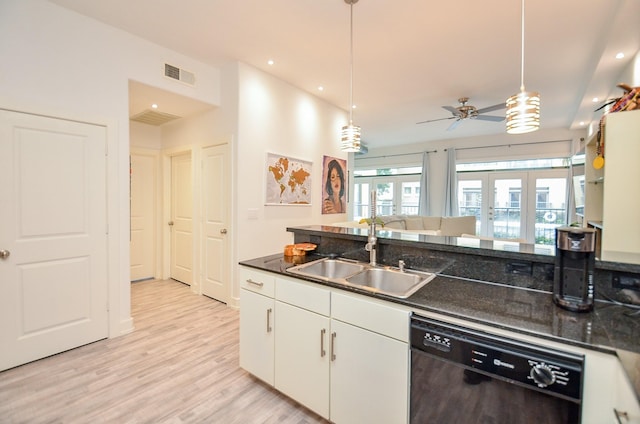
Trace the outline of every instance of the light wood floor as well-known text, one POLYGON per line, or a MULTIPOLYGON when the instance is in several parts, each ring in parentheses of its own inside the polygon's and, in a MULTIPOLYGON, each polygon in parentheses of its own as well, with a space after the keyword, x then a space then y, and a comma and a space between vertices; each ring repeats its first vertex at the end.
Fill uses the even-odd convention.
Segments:
POLYGON ((135 331, 125 336, 101 341, 9 370, 0 373, 0 423, 291 423, 327 423, 319 417, 249 375, 238 366, 239 315, 237 311, 209 298, 193 294, 188 286, 169 280, 140 282, 132 284, 132 309, 135 331))

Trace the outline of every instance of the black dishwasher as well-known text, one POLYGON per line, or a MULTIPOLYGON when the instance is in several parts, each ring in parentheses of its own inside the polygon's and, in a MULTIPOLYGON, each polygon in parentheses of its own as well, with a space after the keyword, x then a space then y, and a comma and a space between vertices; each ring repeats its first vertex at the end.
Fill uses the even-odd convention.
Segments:
POLYGON ((580 422, 584 357, 457 326, 412 314, 411 321, 411 363, 410 420, 411 424, 486 423, 496 424, 505 423, 565 424, 580 422))

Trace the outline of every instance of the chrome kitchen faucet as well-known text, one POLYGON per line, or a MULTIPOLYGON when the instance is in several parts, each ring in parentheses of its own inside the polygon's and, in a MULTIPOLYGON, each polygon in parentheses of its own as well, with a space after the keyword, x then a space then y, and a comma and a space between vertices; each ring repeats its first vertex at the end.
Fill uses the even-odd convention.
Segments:
POLYGON ((368 242, 365 246, 365 250, 370 253, 370 266, 376 266, 376 251, 377 247, 376 245, 377 241, 376 232, 376 194, 374 189, 371 192, 370 220, 369 227, 368 242))

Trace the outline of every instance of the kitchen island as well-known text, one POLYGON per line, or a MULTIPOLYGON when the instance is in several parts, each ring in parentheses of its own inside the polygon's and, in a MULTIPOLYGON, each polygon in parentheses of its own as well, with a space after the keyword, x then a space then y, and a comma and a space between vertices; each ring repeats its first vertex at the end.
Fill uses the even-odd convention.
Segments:
MULTIPOLYGON (((426 235, 416 239, 386 231, 385 238, 379 238, 379 261, 384 265, 396 266, 400 258, 407 263, 407 267, 437 273, 436 277, 415 293, 404 299, 311 278, 295 277, 318 285, 369 297, 400 306, 416 313, 435 314, 446 319, 531 338, 551 346, 573 346, 607 357, 618 357, 626 372, 625 377, 639 393, 638 365, 640 356, 640 326, 636 316, 630 316, 630 309, 624 303, 598 298, 593 313, 577 313, 566 311, 553 304, 551 290, 554 257, 545 248, 515 243, 489 247, 485 241, 450 238, 434 241, 426 235)), ((366 231, 325 226, 288 228, 295 236, 295 242, 311 242, 318 245, 317 253, 303 257, 287 257, 277 254, 240 262, 243 266, 284 276, 291 277, 287 269, 300 263, 334 255, 367 262, 367 254, 364 250, 366 231)), ((599 263, 597 271, 597 289, 605 296, 612 299, 619 294, 610 290, 607 284, 614 272, 638 272, 637 266, 613 263, 599 263)))
MULTIPOLYGON (((553 305, 551 292, 477 280, 448 276, 445 270, 410 297, 403 299, 326 281, 309 278, 307 280, 320 284, 407 306, 413 309, 429 311, 510 331, 608 353, 614 353, 618 350, 629 351, 640 355, 640 322, 637 318, 627 316, 628 308, 611 302, 598 301, 592 313, 576 313, 564 310, 553 305)), ((286 268, 325 257, 317 254, 295 257, 296 261, 281 254, 242 261, 241 265, 289 276, 286 268)))

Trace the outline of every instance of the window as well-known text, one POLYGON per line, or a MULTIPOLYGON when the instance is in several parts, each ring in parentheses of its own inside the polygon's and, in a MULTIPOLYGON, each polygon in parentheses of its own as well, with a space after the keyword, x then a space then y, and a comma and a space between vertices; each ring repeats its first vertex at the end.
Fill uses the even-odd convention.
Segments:
POLYGON ((536 207, 539 209, 549 208, 550 207, 549 202, 549 187, 544 187, 542 188, 537 188, 536 197, 536 207))
MULTIPOLYGON (((476 216, 476 234, 482 236, 526 240, 530 243, 554 245, 555 227, 566 224, 566 196, 567 192, 566 177, 570 161, 566 158, 539 159, 457 164, 459 216, 476 216)), ((370 217, 370 191, 376 190, 377 207, 376 215, 403 214, 411 215, 419 213, 421 166, 407 166, 398 168, 360 169, 354 171, 354 219, 370 217)))
POLYGON ((541 161, 516 161, 497 163, 458 164, 458 200, 460 215, 472 215, 477 217, 476 234, 489 237, 516 239, 523 239, 531 243, 550 245, 555 245, 555 228, 567 223, 566 201, 567 191, 567 167, 561 167, 569 163, 564 159, 546 160, 541 161), (532 169, 526 167, 534 165, 539 167, 532 169), (551 167, 544 168, 545 163, 551 167))
POLYGON ((420 195, 420 167, 406 167, 404 168, 395 168, 360 170, 354 171, 354 220, 371 217, 370 204, 370 190, 376 190, 376 215, 394 215, 398 214, 411 215, 418 214, 420 195))
POLYGON ((482 198, 482 194, 480 188, 463 188, 463 194, 460 206, 463 208, 475 208, 481 206, 482 198))
POLYGON ((518 208, 520 207, 521 191, 519 188, 513 188, 509 189, 509 207, 512 208, 518 208))

